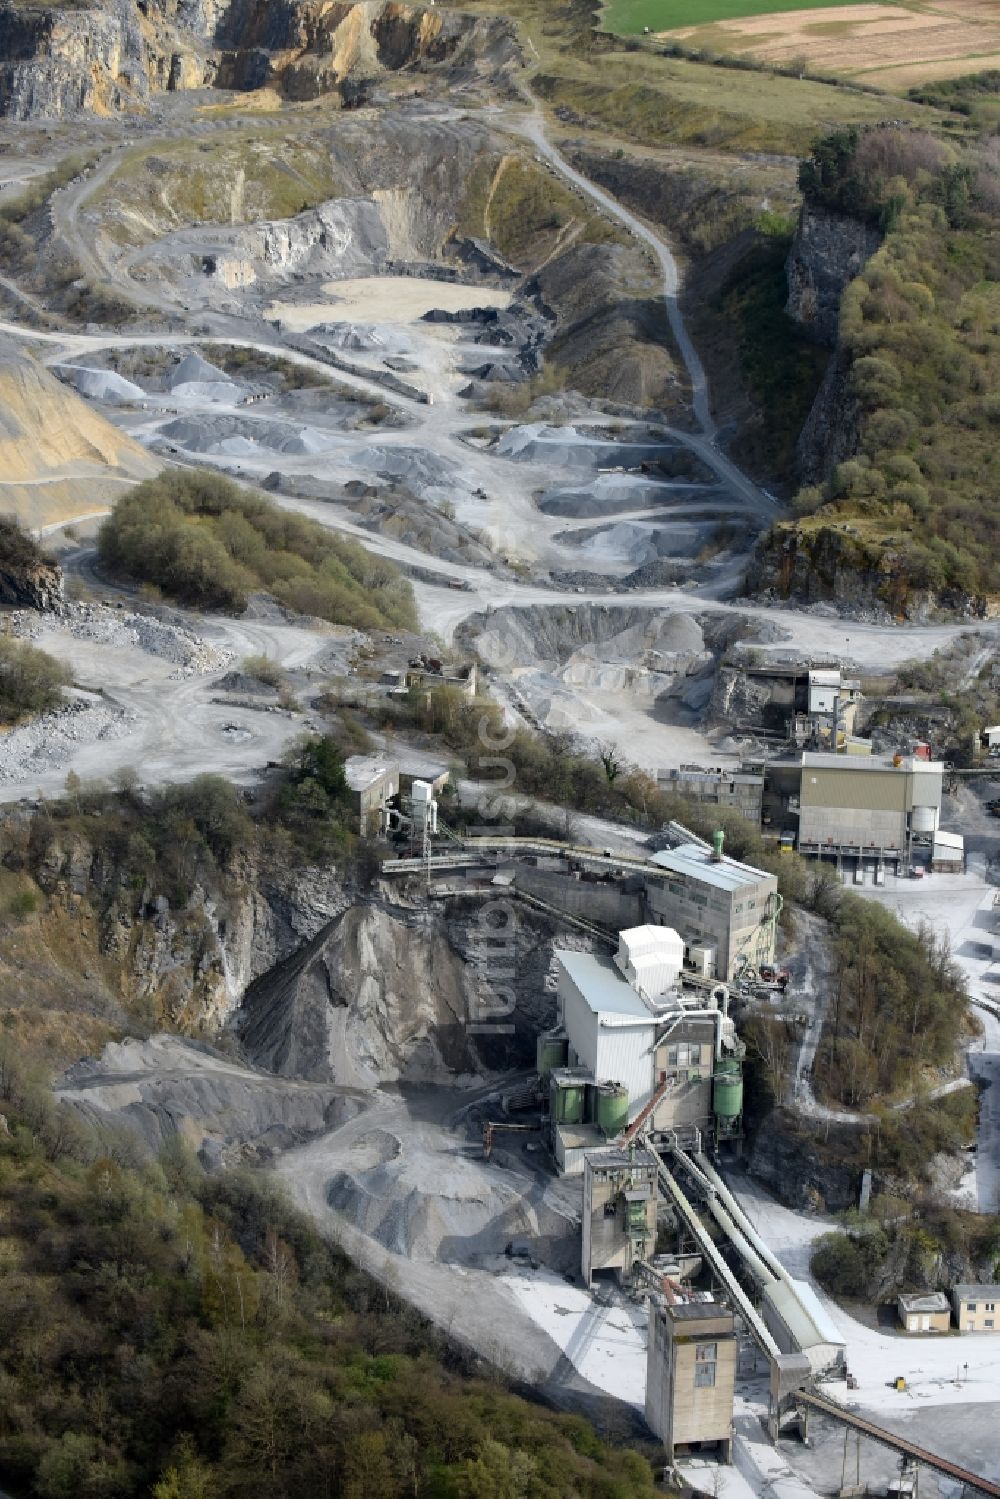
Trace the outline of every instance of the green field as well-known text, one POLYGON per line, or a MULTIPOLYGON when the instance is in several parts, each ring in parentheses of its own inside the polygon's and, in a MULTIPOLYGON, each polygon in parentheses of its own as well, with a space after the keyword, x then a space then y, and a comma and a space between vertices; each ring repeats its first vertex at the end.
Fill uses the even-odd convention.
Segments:
POLYGON ((749 16, 808 9, 828 8, 836 5, 865 3, 865 0, 609 0, 602 10, 602 24, 607 30, 620 35, 641 34, 646 26, 654 32, 679 28, 710 25, 715 22, 749 16))

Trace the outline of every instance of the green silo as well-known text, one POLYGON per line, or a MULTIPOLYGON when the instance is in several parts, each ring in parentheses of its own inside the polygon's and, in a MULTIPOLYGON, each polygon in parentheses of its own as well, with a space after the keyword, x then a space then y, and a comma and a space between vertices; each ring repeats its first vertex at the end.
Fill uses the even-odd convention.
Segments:
POLYGON ((743 1103, 743 1083, 741 1062, 735 1059, 721 1059, 716 1065, 713 1080, 713 1111, 721 1131, 731 1130, 735 1122, 741 1116, 743 1103))
POLYGON ((602 1084, 598 1090, 597 1105, 597 1123, 606 1139, 615 1139, 625 1128, 628 1121, 628 1106, 629 1096, 626 1088, 618 1084, 602 1084))
POLYGON ((560 1124, 580 1124, 584 1119, 585 1084, 561 1080, 555 1085, 554 1108, 555 1121, 560 1124))
POLYGON ((541 1034, 536 1043, 536 1067, 540 1076, 544 1078, 554 1069, 566 1067, 568 1056, 568 1040, 564 1037, 560 1038, 541 1034))

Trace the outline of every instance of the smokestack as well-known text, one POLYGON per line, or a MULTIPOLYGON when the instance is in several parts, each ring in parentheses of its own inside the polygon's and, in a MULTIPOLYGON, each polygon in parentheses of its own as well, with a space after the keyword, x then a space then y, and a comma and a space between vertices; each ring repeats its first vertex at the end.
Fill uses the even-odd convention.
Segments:
POLYGON ((716 830, 713 834, 712 839, 713 847, 712 858, 712 862, 722 862, 723 856, 724 830, 716 830))

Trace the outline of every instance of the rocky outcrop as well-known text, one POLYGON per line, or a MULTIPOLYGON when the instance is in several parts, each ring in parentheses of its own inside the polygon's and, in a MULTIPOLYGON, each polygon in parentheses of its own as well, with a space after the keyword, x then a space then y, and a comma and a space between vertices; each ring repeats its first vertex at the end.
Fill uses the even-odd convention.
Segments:
POLYGON ((769 1115, 756 1133, 748 1163, 749 1172, 782 1202, 797 1210, 833 1213, 845 1211, 857 1205, 862 1173, 861 1167, 848 1164, 857 1154, 857 1132, 833 1126, 826 1127, 826 1141, 822 1146, 787 1112, 779 1110, 769 1115))
POLYGON ((142 105, 151 93, 209 86, 243 90, 271 86, 298 100, 339 92, 347 104, 364 96, 364 81, 410 66, 446 66, 458 76, 471 79, 484 70, 499 74, 518 65, 520 54, 513 26, 507 21, 377 0, 329 5, 323 0, 238 0, 229 6, 201 0, 109 0, 99 8, 66 9, 59 7, 24 10, 7 0, 0 9, 0 115, 18 119, 61 116, 82 110, 105 114, 142 105))
POLYGON ((822 483, 838 464, 854 456, 860 445, 862 413, 859 402, 850 385, 851 357, 845 349, 838 349, 828 366, 796 445, 796 463, 800 482, 809 485, 822 483))
POLYGON ((876 227, 807 203, 803 207, 786 265, 789 292, 786 310, 815 341, 832 348, 836 345, 841 297, 848 283, 856 277, 881 244, 882 235, 876 227))
POLYGON ((930 590, 915 584, 908 552, 888 546, 877 533, 869 541, 855 522, 831 516, 830 521, 786 522, 775 525, 762 540, 754 554, 746 579, 747 592, 779 599, 793 599, 805 605, 828 603, 847 616, 871 619, 907 618, 919 624, 945 613, 974 619, 989 617, 990 601, 952 589, 930 590))
POLYGON ((127 851, 118 852, 113 839, 95 845, 71 824, 47 818, 7 818, 3 830, 3 863, 10 869, 29 873, 49 902, 40 941, 73 928, 86 978, 102 981, 127 1014, 139 1013, 155 1024, 206 1037, 216 1036, 238 1004, 247 984, 295 951, 349 904, 350 896, 337 869, 265 868, 259 855, 239 854, 227 871, 205 871, 192 880, 183 900, 157 886, 155 875, 141 876, 127 851))
POLYGON ((61 609, 65 604, 63 571, 54 558, 45 553, 29 535, 10 519, 0 517, 0 605, 44 611, 61 609))

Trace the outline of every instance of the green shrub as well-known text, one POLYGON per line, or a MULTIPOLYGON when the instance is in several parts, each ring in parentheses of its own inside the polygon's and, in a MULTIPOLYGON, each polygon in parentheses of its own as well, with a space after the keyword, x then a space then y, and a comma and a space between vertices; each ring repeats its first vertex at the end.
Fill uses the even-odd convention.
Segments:
POLYGON ((294 611, 362 629, 411 628, 416 622, 412 590, 391 563, 375 558, 359 544, 314 521, 277 508, 264 497, 215 474, 172 471, 139 485, 121 500, 98 536, 101 563, 114 573, 158 586, 164 593, 190 606, 238 614, 245 611, 250 593, 265 590, 294 611))
POLYGON ((62 689, 70 680, 65 668, 51 656, 26 642, 8 637, 0 637, 0 723, 13 723, 27 716, 50 711, 62 702, 62 689))

